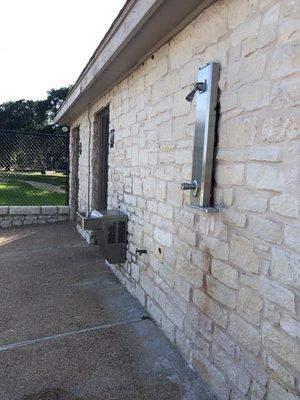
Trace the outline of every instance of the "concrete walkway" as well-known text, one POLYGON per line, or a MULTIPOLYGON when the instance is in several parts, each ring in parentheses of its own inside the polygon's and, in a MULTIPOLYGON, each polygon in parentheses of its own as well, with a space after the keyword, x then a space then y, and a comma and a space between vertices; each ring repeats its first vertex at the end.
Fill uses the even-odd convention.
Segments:
POLYGON ((152 321, 148 319, 145 311, 120 284, 104 263, 96 246, 88 246, 78 235, 73 224, 61 224, 0 230, 0 400, 178 400, 190 400, 211 399, 202 382, 189 368, 152 321))
POLYGON ((59 187, 49 183, 32 181, 26 180, 21 181, 30 185, 35 188, 52 192, 63 193, 65 193, 65 190, 59 187))

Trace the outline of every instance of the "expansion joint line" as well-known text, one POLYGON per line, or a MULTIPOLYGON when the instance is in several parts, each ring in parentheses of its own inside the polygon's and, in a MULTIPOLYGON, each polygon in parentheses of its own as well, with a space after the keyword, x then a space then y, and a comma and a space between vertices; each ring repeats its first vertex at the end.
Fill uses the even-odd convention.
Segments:
POLYGON ((132 324, 143 321, 146 318, 142 317, 137 319, 129 320, 115 323, 107 324, 100 325, 96 326, 75 331, 71 331, 43 337, 24 341, 13 343, 8 344, 0 346, 0 352, 21 347, 23 347, 41 343, 44 342, 58 339, 73 336, 80 334, 99 331, 111 328, 125 325, 132 324))

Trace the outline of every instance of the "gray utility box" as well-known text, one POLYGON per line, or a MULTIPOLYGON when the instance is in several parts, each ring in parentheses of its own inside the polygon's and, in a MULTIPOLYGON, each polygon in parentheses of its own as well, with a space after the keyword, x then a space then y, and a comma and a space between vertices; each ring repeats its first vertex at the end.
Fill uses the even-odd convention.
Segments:
POLYGON ((107 261, 111 263, 125 263, 126 259, 127 239, 127 224, 128 218, 126 214, 118 210, 92 210, 87 217, 85 213, 77 213, 77 221, 84 230, 94 230, 100 250, 107 261))

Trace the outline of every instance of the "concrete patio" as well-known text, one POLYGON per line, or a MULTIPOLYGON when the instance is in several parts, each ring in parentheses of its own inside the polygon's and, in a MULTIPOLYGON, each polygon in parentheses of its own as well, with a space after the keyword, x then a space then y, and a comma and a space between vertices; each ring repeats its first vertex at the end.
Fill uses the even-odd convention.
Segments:
POLYGON ((147 315, 145 311, 117 280, 106 266, 96 246, 87 245, 70 222, 59 224, 9 229, 0 231, 0 297, 1 310, 0 317, 0 398, 4 400, 138 400, 189 400, 212 399, 202 382, 192 371, 147 315))

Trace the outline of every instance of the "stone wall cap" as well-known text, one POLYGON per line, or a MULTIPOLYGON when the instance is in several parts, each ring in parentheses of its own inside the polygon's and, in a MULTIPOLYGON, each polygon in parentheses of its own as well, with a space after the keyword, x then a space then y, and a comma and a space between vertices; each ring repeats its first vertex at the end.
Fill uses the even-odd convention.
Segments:
POLYGON ((70 210, 69 206, 58 206, 58 213, 61 214, 69 214, 70 210))
POLYGON ((57 206, 42 206, 41 208, 42 214, 57 214, 57 206))
POLYGON ((7 206, 0 206, 0 215, 3 215, 8 214, 9 207, 7 206))
POLYGON ((9 207, 9 213, 12 215, 18 215, 35 214, 40 214, 41 210, 41 207, 39 206, 13 206, 9 207))

